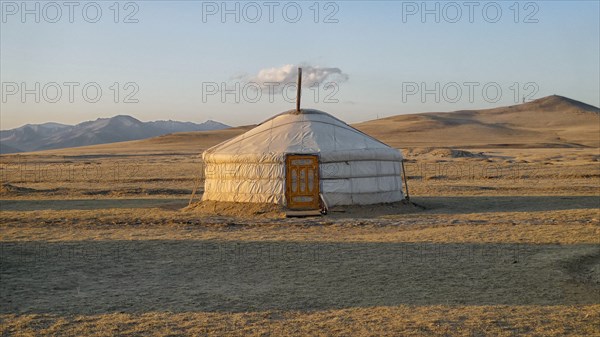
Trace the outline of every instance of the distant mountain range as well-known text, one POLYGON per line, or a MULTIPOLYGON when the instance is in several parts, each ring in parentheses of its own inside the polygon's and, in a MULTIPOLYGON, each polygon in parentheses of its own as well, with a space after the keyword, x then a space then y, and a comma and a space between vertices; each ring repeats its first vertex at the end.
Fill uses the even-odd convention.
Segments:
POLYGON ((93 121, 88 121, 75 125, 68 125, 50 122, 42 124, 28 124, 18 128, 0 131, 0 154, 36 151, 74 147, 117 142, 143 139, 178 132, 218 130, 229 128, 229 126, 215 121, 209 120, 200 124, 190 122, 166 121, 143 122, 130 116, 119 115, 111 118, 100 118, 93 121))

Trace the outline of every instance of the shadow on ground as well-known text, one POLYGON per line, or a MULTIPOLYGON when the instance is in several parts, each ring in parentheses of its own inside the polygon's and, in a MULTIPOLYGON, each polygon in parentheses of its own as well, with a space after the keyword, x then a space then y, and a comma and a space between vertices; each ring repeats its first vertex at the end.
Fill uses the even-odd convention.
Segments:
POLYGON ((597 264, 600 256, 597 245, 452 244, 380 243, 326 243, 175 241, 153 240, 149 241, 98 241, 57 243, 39 242, 17 243, 5 242, 1 244, 1 313, 97 314, 110 312, 187 311, 238 312, 269 310, 319 310, 356 307, 411 305, 568 305, 600 303, 600 289, 596 279, 588 281, 572 273, 582 270, 582 276, 591 264, 597 264), (564 268, 582 261, 588 264, 580 268, 564 268))
POLYGON ((49 210, 86 210, 116 208, 145 208, 160 207, 169 208, 172 206, 182 207, 187 206, 189 199, 172 199, 168 198, 138 199, 123 198, 121 199, 47 199, 23 200, 0 200, 1 205, 0 209, 4 211, 26 211, 49 210))
POLYGON ((430 213, 453 214, 479 213, 496 212, 524 212, 549 211, 579 209, 589 209, 600 208, 600 196, 445 196, 443 197, 415 197, 410 200, 424 207, 426 212, 430 213))
MULTIPOLYGON (((416 204, 424 207, 426 213, 455 214, 497 212, 524 212, 600 208, 600 197, 596 196, 466 196, 418 197, 410 198, 416 204)), ((61 210, 87 210, 113 208, 148 208, 159 207, 169 209, 184 208, 188 203, 189 199, 158 199, 88 199, 66 200, 0 200, 2 210, 7 211, 61 210)), ((360 218, 384 215, 386 209, 392 214, 397 212, 387 207, 374 212, 372 208, 377 207, 366 205, 344 211, 345 207, 336 207, 344 213, 360 218)), ((420 208, 404 210, 405 213, 423 212, 420 208)))

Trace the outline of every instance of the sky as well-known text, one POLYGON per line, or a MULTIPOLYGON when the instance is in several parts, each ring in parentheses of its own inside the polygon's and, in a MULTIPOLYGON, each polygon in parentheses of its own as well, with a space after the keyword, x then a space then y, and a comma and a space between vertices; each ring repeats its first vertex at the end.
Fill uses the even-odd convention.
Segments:
POLYGON ((133 1, 65 2, 3 1, 0 7, 0 80, 2 84, 2 99, 0 105, 0 130, 52 121, 68 124, 118 115, 130 115, 143 121, 167 119, 200 122, 210 119, 234 126, 258 123, 277 113, 294 108, 296 68, 304 68, 302 107, 324 110, 350 123, 400 114, 485 108, 515 104, 555 94, 600 106, 600 6, 598 1, 473 1, 469 2, 353 1, 330 2, 300 1, 214 2, 208 1, 133 1))

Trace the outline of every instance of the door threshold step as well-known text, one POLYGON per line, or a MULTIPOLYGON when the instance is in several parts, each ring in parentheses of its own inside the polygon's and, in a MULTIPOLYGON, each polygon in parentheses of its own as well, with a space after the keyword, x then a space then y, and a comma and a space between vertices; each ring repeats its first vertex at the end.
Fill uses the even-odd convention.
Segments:
POLYGON ((305 217, 316 216, 320 216, 322 215, 320 211, 321 210, 289 210, 287 211, 286 212, 286 217, 305 217))

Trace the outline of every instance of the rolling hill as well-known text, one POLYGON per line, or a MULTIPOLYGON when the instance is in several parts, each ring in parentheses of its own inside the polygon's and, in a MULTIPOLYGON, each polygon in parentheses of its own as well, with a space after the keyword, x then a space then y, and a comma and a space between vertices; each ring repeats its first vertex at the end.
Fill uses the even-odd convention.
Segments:
POLYGON ((561 96, 549 96, 523 104, 482 110, 464 110, 448 113, 426 113, 395 116, 352 125, 392 146, 400 148, 416 146, 459 147, 465 148, 474 147, 484 147, 488 148, 503 147, 600 147, 600 110, 596 107, 561 96))

